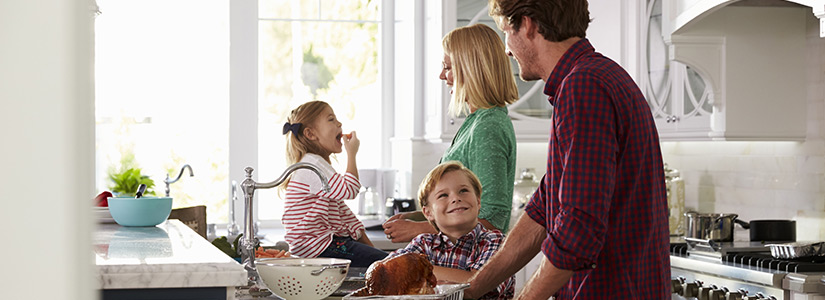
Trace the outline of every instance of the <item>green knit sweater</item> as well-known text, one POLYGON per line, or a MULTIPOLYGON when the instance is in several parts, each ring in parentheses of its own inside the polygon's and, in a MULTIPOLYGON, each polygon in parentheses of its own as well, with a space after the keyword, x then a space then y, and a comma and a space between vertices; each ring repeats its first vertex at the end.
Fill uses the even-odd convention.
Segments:
POLYGON ((476 174, 482 185, 482 194, 479 218, 487 220, 494 226, 506 233, 508 229, 511 209, 515 176, 516 150, 515 132, 506 107, 495 107, 487 109, 478 109, 469 115, 458 131, 451 145, 442 157, 441 162, 454 160, 459 161, 476 174))

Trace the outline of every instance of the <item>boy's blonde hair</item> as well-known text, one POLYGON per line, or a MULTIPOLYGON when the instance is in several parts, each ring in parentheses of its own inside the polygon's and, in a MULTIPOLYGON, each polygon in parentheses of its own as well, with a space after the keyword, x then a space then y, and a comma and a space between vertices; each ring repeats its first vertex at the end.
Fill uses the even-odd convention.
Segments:
POLYGON ((510 61, 505 51, 505 46, 498 34, 491 27, 481 24, 455 28, 443 38, 442 44, 445 54, 450 57, 454 81, 455 92, 451 100, 449 111, 454 116, 469 112, 469 105, 479 109, 485 109, 497 106, 503 107, 518 100, 519 94, 512 70, 510 61))
MULTIPOLYGON (((324 101, 311 101, 303 104, 292 110, 287 118, 287 123, 292 124, 300 124, 297 134, 291 130, 284 133, 287 137, 286 144, 286 150, 287 164, 291 165, 300 162, 307 153, 314 153, 324 158, 329 162, 329 153, 305 136, 304 131, 317 121, 324 109, 332 107, 324 101)), ((290 181, 287 180, 280 186, 283 191, 290 181)))
MULTIPOLYGON (((428 197, 433 191, 438 183, 447 173, 455 171, 460 172, 468 178, 476 196, 480 201, 482 189, 482 186, 479 179, 471 170, 467 168, 459 161, 447 161, 436 166, 428 173, 419 186, 418 195, 419 204, 422 208, 429 204, 428 197)), ((435 230, 440 231, 435 221, 428 221, 437 229, 435 230)))

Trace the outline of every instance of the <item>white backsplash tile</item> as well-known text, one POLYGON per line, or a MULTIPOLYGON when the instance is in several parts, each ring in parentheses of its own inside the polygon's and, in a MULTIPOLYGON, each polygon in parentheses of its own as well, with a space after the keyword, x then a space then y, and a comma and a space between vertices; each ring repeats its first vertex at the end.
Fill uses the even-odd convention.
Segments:
POLYGON ((667 142, 662 144, 663 155, 666 163, 680 171, 686 184, 686 206, 690 209, 697 209, 702 212, 737 213, 742 220, 765 219, 797 219, 798 240, 825 240, 825 142, 823 138, 825 131, 825 40, 811 34, 808 38, 808 114, 808 126, 807 139, 803 142, 667 142))

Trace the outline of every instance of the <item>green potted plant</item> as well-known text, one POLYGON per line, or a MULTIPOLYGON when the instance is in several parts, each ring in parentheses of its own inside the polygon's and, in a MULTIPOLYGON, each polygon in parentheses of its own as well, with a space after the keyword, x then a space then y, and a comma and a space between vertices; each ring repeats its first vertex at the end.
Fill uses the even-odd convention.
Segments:
POLYGON ((114 186, 110 186, 110 190, 116 197, 134 197, 136 191, 140 184, 145 184, 147 188, 144 194, 154 196, 156 195, 153 189, 154 185, 154 181, 147 176, 141 175, 141 168, 130 168, 118 173, 109 173, 109 179, 113 181, 114 186))

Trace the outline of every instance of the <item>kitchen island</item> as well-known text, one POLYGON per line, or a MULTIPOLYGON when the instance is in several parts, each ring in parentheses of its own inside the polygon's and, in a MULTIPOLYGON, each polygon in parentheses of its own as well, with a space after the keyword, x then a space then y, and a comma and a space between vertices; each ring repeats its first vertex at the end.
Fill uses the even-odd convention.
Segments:
POLYGON ((102 290, 102 299, 234 299, 236 286, 246 285, 246 272, 240 264, 216 248, 190 228, 179 221, 172 219, 153 227, 124 227, 117 224, 101 224, 93 234, 93 243, 97 275, 98 288, 102 290))

